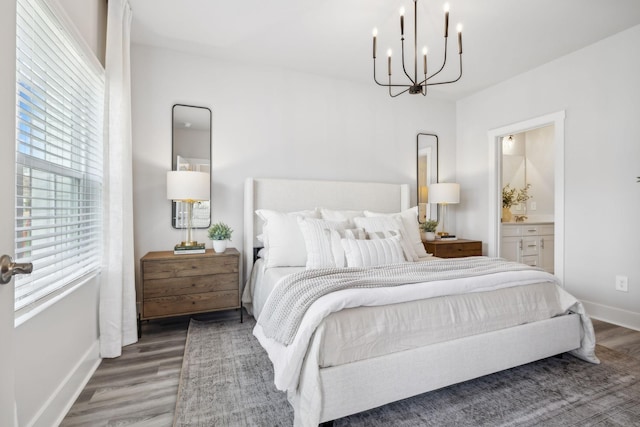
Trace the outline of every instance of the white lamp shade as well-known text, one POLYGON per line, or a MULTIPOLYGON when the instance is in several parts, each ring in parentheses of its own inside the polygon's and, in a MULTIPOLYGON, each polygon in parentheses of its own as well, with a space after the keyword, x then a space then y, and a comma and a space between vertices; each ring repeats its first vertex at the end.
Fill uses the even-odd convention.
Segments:
POLYGON ((435 184, 431 184, 428 189, 428 193, 429 203, 446 204, 455 204, 459 203, 460 199, 460 188, 459 184, 453 183, 437 183, 435 184))
POLYGON ((167 199, 177 201, 204 201, 210 199, 210 176, 208 173, 193 171, 167 171, 167 199))

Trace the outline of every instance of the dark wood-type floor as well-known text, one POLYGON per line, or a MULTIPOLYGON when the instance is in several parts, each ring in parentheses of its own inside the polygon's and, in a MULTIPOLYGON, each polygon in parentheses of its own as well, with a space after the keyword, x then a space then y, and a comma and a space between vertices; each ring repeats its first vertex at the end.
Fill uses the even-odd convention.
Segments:
MULTIPOLYGON (((103 360, 101 364, 69 412, 61 425, 66 427, 75 426, 107 427, 124 426, 151 427, 155 426, 162 427, 171 426, 176 398, 189 317, 143 322, 143 336, 138 342, 123 349, 123 354, 120 358, 103 360)), ((640 332, 599 321, 593 320, 597 343, 640 359, 640 332)), ((193 317, 201 319, 219 320, 240 319, 238 310, 193 317)))

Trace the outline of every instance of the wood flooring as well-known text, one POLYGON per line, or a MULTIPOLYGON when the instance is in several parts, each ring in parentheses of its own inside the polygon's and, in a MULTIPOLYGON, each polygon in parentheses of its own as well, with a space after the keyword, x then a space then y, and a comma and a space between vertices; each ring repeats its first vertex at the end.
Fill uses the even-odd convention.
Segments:
MULTIPOLYGON (((115 359, 104 359, 99 367, 63 421, 61 426, 122 427, 126 426, 147 427, 171 427, 176 400, 181 367, 189 320, 188 316, 172 319, 143 322, 142 337, 138 342, 123 349, 123 355, 115 359)), ((640 360, 640 332, 593 319, 597 343, 617 351, 634 356, 640 360)), ((193 317, 204 320, 239 320, 238 310, 201 315, 193 317)))

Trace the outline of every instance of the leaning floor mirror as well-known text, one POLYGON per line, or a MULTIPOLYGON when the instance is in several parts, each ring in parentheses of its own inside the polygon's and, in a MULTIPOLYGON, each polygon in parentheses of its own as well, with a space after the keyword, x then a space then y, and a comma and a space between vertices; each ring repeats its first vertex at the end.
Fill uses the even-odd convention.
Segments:
POLYGON ((417 150, 417 188, 418 218, 420 223, 424 223, 427 219, 437 220, 438 215, 437 204, 433 203, 428 203, 428 191, 430 185, 438 182, 438 136, 434 134, 424 133, 418 133, 416 138, 417 150))
MULTIPOLYGON (((211 109, 204 107, 176 104, 172 110, 172 171, 195 171, 211 174, 211 130, 212 122, 211 109)), ((209 200, 194 202, 192 210, 192 228, 209 228, 211 221, 210 196, 209 200)), ((188 227, 188 202, 173 201, 172 206, 172 214, 171 218, 172 226, 177 229, 183 229, 188 227)))

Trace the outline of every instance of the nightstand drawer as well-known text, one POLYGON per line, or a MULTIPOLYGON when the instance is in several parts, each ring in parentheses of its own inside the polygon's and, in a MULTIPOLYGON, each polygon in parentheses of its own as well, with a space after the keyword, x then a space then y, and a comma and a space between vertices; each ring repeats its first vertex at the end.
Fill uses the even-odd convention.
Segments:
POLYGON ((200 312, 204 312, 238 306, 239 296, 238 290, 233 290, 229 291, 211 292, 204 293, 162 297, 145 300, 143 306, 144 318, 164 317, 174 315, 188 314, 200 312))
POLYGON ((482 242, 480 241, 466 240, 461 239, 457 240, 445 241, 440 240, 423 242, 427 252, 432 254, 437 257, 446 258, 451 258, 475 256, 482 256, 482 242))
POLYGON ((238 259, 230 256, 217 258, 213 259, 209 257, 194 258, 194 257, 182 259, 178 257, 185 257, 185 255, 177 255, 175 259, 150 262, 144 262, 142 267, 145 280, 154 279, 173 278, 195 276, 200 276, 224 273, 238 273, 238 259))
POLYGON ((173 296, 209 292, 228 290, 237 290, 238 286, 238 277, 236 273, 227 273, 225 274, 220 274, 204 276, 196 276, 176 278, 158 279, 151 279, 144 282, 144 292, 145 298, 156 298, 166 296, 173 296))

